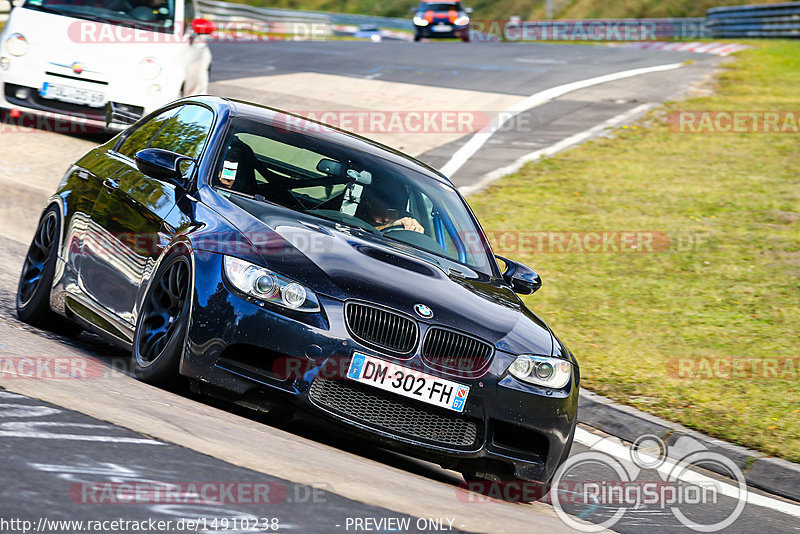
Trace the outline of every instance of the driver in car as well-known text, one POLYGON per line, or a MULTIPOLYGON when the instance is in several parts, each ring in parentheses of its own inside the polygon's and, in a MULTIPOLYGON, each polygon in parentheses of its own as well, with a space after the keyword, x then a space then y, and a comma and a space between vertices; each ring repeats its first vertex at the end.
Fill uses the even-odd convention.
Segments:
POLYGON ((384 186, 377 189, 373 186, 364 200, 363 218, 380 231, 393 227, 421 233, 425 232, 423 226, 405 210, 396 209, 397 207, 407 196, 402 193, 401 187, 384 186))

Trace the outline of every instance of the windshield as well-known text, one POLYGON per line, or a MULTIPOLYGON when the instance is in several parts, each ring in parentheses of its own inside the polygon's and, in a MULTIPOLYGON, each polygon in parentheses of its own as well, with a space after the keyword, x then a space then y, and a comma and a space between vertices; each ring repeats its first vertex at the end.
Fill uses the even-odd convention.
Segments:
POLYGON ((486 275, 493 276, 486 240, 461 197, 451 186, 379 157, 343 146, 253 121, 235 119, 227 139, 225 152, 215 171, 211 184, 220 191, 237 193, 267 201, 341 225, 358 228, 366 238, 384 241, 393 240, 448 260, 440 263, 456 263, 486 275))
POLYGON ((118 24, 129 24, 133 26, 167 30, 173 29, 175 17, 175 0, 26 0, 24 7, 78 18, 118 24))
POLYGON ((461 11, 460 3, 421 3, 418 11, 450 12, 448 11, 461 11))

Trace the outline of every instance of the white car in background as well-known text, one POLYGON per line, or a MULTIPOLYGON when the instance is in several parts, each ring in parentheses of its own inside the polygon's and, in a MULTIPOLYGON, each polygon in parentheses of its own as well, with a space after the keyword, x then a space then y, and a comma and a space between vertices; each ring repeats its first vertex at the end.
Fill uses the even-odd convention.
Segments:
POLYGON ((214 31, 213 23, 196 17, 197 9, 194 0, 26 0, 24 4, 13 9, 0 35, 0 108, 83 123, 92 128, 117 130, 169 102, 184 96, 207 93, 211 54, 203 36, 214 31), (106 109, 112 110, 113 122, 106 123, 106 109))

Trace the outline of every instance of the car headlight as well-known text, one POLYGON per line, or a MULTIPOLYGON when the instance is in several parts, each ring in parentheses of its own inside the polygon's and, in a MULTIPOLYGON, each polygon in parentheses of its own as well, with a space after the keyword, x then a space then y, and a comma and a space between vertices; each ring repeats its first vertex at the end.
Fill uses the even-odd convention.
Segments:
POLYGON ((430 23, 427 20, 422 17, 418 16, 414 16, 413 21, 414 25, 419 26, 426 26, 430 23))
POLYGON ((17 33, 13 33, 6 41, 6 48, 9 53, 14 56, 22 56, 27 52, 29 45, 26 39, 23 34, 17 33))
POLYGON ((162 71, 161 66, 156 59, 148 57, 142 59, 138 64, 137 69, 138 75, 142 78, 148 80, 152 80, 158 77, 162 71))
POLYGON ((457 18, 456 18, 454 22, 455 25, 460 26, 464 26, 468 25, 470 21, 469 17, 465 16, 461 16, 457 18))
POLYGON ((520 380, 545 387, 559 389, 565 387, 568 383, 572 374, 572 366, 570 362, 561 359, 541 356, 525 355, 520 355, 508 368, 509 373, 520 380))
POLYGON ((313 291, 294 281, 265 268, 231 256, 224 256, 224 269, 227 278, 235 288, 249 296, 290 309, 307 312, 315 312, 320 310, 319 302, 313 291))

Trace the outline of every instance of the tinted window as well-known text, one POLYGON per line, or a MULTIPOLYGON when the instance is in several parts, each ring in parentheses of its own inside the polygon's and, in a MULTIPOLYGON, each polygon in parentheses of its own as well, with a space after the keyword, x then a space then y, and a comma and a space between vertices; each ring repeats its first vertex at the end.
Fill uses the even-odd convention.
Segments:
POLYGON ((186 32, 190 31, 192 27, 192 23, 195 18, 195 14, 194 5, 192 0, 186 0, 184 3, 184 26, 186 32))
POLYGON ((172 151, 196 159, 201 153, 213 122, 213 112, 206 108, 195 105, 186 105, 161 130, 150 144, 148 148, 158 148, 172 151))
POLYGON ((420 11, 432 11, 439 12, 460 11, 461 9, 460 3, 422 3, 419 8, 420 11))
POLYGON ((24 8, 54 12, 67 16, 115 24, 128 25, 134 25, 138 28, 157 31, 168 31, 174 26, 174 12, 175 0, 124 0, 100 2, 96 0, 29 0, 24 3, 24 8))
POLYGON ((128 135, 118 149, 118 152, 132 158, 139 151, 147 147, 152 138, 159 132, 174 114, 178 111, 179 107, 175 107, 164 112, 140 126, 128 135))

